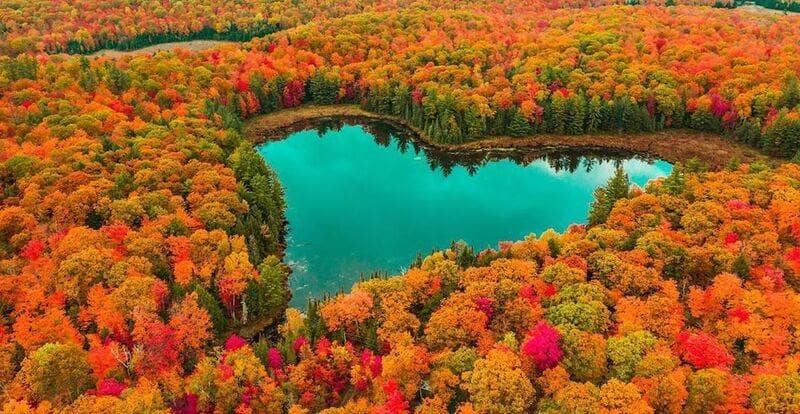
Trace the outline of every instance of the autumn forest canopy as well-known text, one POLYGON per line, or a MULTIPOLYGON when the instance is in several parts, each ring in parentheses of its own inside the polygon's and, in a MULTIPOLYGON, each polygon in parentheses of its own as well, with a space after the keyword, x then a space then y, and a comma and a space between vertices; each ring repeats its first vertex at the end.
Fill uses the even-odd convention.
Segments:
POLYGON ((0 405, 3 413, 632 413, 800 413, 800 28, 798 2, 779 0, 756 1, 757 6, 725 1, 508 0, 174 1, 7 0, 0 4, 0 405), (313 105, 357 107, 412 131, 420 141, 443 149, 564 135, 579 145, 583 137, 610 133, 623 139, 664 131, 701 141, 707 132, 759 153, 765 161, 743 163, 733 157, 710 169, 697 160, 680 160, 671 174, 639 188, 621 170, 596 192, 586 222, 478 251, 462 242, 414 261, 401 275, 365 279, 344 293, 310 302, 304 310, 289 308, 284 189, 277 175, 256 151, 246 125, 263 118, 313 105), (209 50, 179 49, 108 57, 89 55, 103 48, 134 49, 159 43, 201 39, 228 40, 209 50))

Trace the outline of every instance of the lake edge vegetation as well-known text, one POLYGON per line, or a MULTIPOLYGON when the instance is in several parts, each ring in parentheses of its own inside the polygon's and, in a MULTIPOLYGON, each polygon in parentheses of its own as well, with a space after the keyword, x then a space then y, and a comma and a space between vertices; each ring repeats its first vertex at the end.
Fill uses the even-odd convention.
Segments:
POLYGON ((614 134, 602 133, 571 135, 538 134, 518 137, 502 136, 489 136, 473 141, 456 144, 441 143, 428 138, 426 134, 403 119, 389 114, 370 112, 355 104, 333 104, 319 105, 311 103, 254 117, 244 123, 243 134, 256 144, 282 139, 292 132, 312 128, 323 122, 343 120, 351 124, 362 124, 376 121, 385 122, 410 136, 425 148, 456 156, 468 157, 483 153, 487 155, 553 153, 585 150, 590 152, 605 149, 663 159, 672 163, 680 163, 695 159, 713 170, 727 167, 731 159, 746 163, 760 162, 775 166, 784 161, 766 155, 753 148, 718 135, 692 130, 666 130, 647 133, 614 134))

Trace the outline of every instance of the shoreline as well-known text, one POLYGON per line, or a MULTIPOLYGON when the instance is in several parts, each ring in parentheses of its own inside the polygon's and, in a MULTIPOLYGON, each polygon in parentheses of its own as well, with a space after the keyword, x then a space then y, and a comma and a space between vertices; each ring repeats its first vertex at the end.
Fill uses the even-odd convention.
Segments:
POLYGON ((744 163, 763 161, 771 165, 781 163, 776 159, 768 156, 753 148, 726 139, 719 135, 683 129, 668 129, 652 133, 630 134, 613 134, 555 135, 547 134, 519 137, 495 136, 460 144, 443 144, 432 142, 423 132, 397 117, 370 112, 354 104, 317 105, 309 104, 254 117, 246 121, 243 131, 247 138, 255 144, 282 139, 289 130, 312 129, 315 123, 327 121, 381 121, 412 132, 415 140, 424 147, 452 155, 483 155, 487 157, 500 157, 512 155, 524 155, 537 156, 566 151, 602 152, 607 151, 641 155, 665 160, 673 164, 696 158, 703 162, 711 169, 723 169, 732 158, 737 157, 744 163))

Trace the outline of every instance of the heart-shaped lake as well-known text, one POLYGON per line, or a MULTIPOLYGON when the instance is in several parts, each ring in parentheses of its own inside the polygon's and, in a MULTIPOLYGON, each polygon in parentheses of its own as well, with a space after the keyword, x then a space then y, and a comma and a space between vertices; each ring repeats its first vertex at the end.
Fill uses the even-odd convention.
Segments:
POLYGON ((563 232, 569 224, 585 222, 594 189, 606 182, 618 166, 622 166, 634 184, 644 186, 649 179, 670 174, 672 167, 668 162, 615 154, 553 154, 537 159, 529 154, 510 153, 501 158, 483 154, 455 157, 432 150, 421 149, 411 140, 385 124, 350 125, 338 123, 334 128, 323 127, 292 133, 282 140, 269 142, 258 147, 259 152, 276 171, 284 185, 289 226, 286 259, 294 270, 290 283, 293 293, 292 306, 303 306, 307 298, 349 289, 362 275, 379 270, 393 275, 405 269, 418 254, 448 247, 452 241, 463 240, 478 251, 504 240, 518 240, 533 232, 538 233, 550 228, 563 232))

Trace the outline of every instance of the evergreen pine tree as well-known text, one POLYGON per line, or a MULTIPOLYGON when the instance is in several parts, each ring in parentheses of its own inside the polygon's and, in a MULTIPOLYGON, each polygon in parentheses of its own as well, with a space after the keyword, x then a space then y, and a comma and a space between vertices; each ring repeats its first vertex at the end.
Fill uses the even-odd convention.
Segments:
POLYGON ((513 110, 510 115, 510 121, 508 127, 508 134, 511 136, 518 137, 528 135, 532 133, 532 129, 529 122, 521 112, 517 110, 513 110))
POLYGON ((800 105, 800 83, 796 75, 788 75, 779 102, 779 107, 783 108, 792 109, 800 105))
POLYGON ((693 112, 690 118, 690 127, 697 130, 712 132, 720 132, 723 130, 721 121, 708 110, 699 108, 693 112))
POLYGON ((259 272, 259 279, 249 281, 245 293, 245 299, 252 316, 257 318, 259 317, 275 315, 284 305, 288 299, 287 295, 286 284, 289 274, 289 272, 276 256, 272 255, 267 257, 258 268, 259 272))
POLYGON ((451 112, 447 119, 445 123, 446 136, 449 143, 459 144, 464 142, 464 139, 461 127, 459 123, 455 114, 451 112))
POLYGON ((461 240, 460 241, 451 243, 451 247, 450 248, 456 257, 455 262, 462 268, 466 268, 475 265, 476 261, 476 256, 472 247, 468 245, 465 241, 461 240))
POLYGON ((758 120, 742 119, 734 130, 734 135, 738 141, 749 145, 758 147, 762 145, 762 135, 760 123, 758 120))
POLYGON ((392 97, 392 114, 399 117, 407 118, 411 102, 411 92, 408 86, 404 85, 401 85, 395 89, 395 93, 392 97))
POLYGON ((262 109, 263 109, 263 106, 267 100, 265 91, 266 81, 263 75, 259 72, 255 72, 250 75, 248 82, 248 88, 256 97, 262 109))
POLYGON ((566 133, 573 135, 578 135, 583 133, 586 116, 586 99, 581 95, 574 95, 568 99, 567 106, 567 116, 566 133))
POLYGON ((374 317, 368 319, 362 324, 358 325, 358 330, 357 334, 359 343, 365 348, 378 352, 380 343, 378 336, 379 321, 374 317))
POLYGON ((616 114, 616 120, 617 130, 625 132, 637 132, 641 130, 640 120, 636 104, 627 96, 615 101, 616 106, 615 110, 616 114))
POLYGON ((630 185, 629 177, 622 168, 617 168, 614 175, 608 181, 605 187, 601 187, 596 190, 594 195, 595 199, 590 208, 589 217, 589 225, 592 226, 604 223, 607 219, 615 203, 619 200, 628 197, 630 185))
POLYGON ((494 116, 491 117, 489 121, 489 134, 496 135, 508 135, 509 110, 503 108, 496 110, 494 116))
POLYGON ((790 118, 784 109, 777 118, 767 129, 763 137, 764 149, 771 154, 786 158, 792 158, 800 149, 800 121, 790 118))
POLYGON ((250 209, 244 217, 240 218, 233 232, 245 236, 248 245, 255 248, 251 253, 251 259, 256 263, 260 262, 266 255, 278 252, 284 231, 285 221, 285 205, 283 189, 277 175, 264 161, 251 145, 242 142, 229 158, 229 163, 233 169, 237 179, 242 185, 240 190, 243 198, 249 203, 250 209))
POLYGON ((130 75, 125 71, 110 63, 106 64, 107 74, 106 82, 110 90, 115 94, 119 95, 126 91, 131 85, 132 81, 130 75))
POLYGON ((485 135, 486 125, 485 119, 479 115, 477 111, 473 108, 468 108, 464 114, 464 120, 466 128, 466 140, 472 140, 480 138, 485 135))
POLYGON ((555 258, 559 256, 561 252, 561 246, 559 242, 556 238, 552 237, 547 239, 547 243, 549 252, 550 252, 550 256, 555 258))
POLYGON ((286 81, 283 76, 278 76, 268 82, 264 88, 265 97, 263 102, 261 102, 263 112, 271 112, 280 109, 282 106, 282 95, 286 85, 286 81))
POLYGON ((663 180, 662 185, 665 190, 670 194, 674 196, 677 196, 683 193, 685 186, 685 176, 682 165, 676 164, 673 169, 670 175, 663 180))
POLYGON ((750 276, 750 266, 749 262, 747 258, 744 254, 740 253, 737 257, 733 263, 732 268, 733 272, 737 275, 744 280, 749 280, 750 276))
POLYGON ((602 103, 599 97, 595 96, 588 103, 587 114, 586 129, 585 133, 594 133, 598 132, 601 127, 602 123, 602 103))
POLYGON ((199 283, 195 283, 194 290, 197 294, 198 304, 207 311, 211 320, 214 333, 216 337, 221 338, 226 332, 228 326, 228 322, 218 300, 199 283))
POLYGON ((600 129, 602 131, 613 131, 618 130, 615 113, 616 105, 615 101, 604 101, 601 106, 600 113, 600 120, 601 118, 600 129))
POLYGON ((727 164, 726 167, 727 170, 732 171, 738 170, 741 165, 741 159, 738 157, 732 157, 727 164))
POLYGON ((435 142, 439 142, 440 137, 439 135, 440 129, 438 125, 438 109, 436 104, 437 96, 432 90, 422 102, 423 123, 418 127, 422 127, 430 139, 434 140, 435 142))
POLYGON ((565 130, 565 124, 567 112, 567 103, 565 98, 560 94, 557 93, 552 95, 549 111, 548 131, 557 134, 564 134, 565 130))
POLYGON ((337 74, 326 74, 319 70, 317 70, 311 77, 308 82, 309 93, 314 103, 323 104, 332 104, 338 100, 339 86, 340 82, 337 74))
POLYGON ((304 321, 304 328, 303 328, 305 335, 311 344, 315 344, 317 340, 321 338, 326 334, 326 330, 324 322, 320 313, 320 302, 315 299, 310 299, 307 306, 306 317, 304 321))
POLYGON ((636 123, 636 127, 635 131, 639 131, 650 132, 655 131, 656 127, 656 123, 654 118, 650 116, 650 115, 646 108, 640 105, 634 105, 636 123))
POLYGON ((80 64, 81 70, 79 79, 78 83, 84 90, 88 92, 92 92, 95 90, 98 83, 98 78, 96 73, 91 67, 88 59, 84 55, 80 59, 80 64))
POLYGON ((411 114, 409 120, 411 124, 417 127, 422 127, 424 122, 424 114, 423 109, 421 104, 412 101, 411 108, 411 114))

